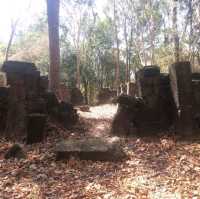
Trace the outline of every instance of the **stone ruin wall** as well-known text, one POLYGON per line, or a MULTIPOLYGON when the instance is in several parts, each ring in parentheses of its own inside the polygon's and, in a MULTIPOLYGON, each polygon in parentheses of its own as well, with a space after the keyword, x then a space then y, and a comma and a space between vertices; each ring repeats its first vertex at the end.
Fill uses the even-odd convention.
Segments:
POLYGON ((46 126, 46 122, 50 119, 59 123, 66 128, 71 125, 75 124, 78 119, 76 111, 71 104, 64 100, 68 94, 66 89, 62 87, 66 92, 63 92, 63 95, 61 99, 58 99, 55 94, 48 91, 48 78, 45 76, 41 76, 35 65, 31 63, 10 61, 4 63, 2 67, 2 71, 6 74, 7 85, 0 86, 0 134, 8 138, 25 139, 27 143, 33 143, 42 141, 44 138, 44 130, 46 126))
POLYGON ((131 94, 129 90, 123 92, 121 96, 118 99, 119 106, 118 111, 113 121, 112 128, 112 132, 116 134, 140 134, 145 133, 165 132, 173 128, 174 132, 178 132, 182 134, 191 134, 199 130, 200 126, 200 73, 192 73, 190 62, 178 62, 169 67, 169 74, 161 73, 159 67, 155 66, 147 66, 140 70, 136 74, 136 83, 131 83, 133 88, 131 94))

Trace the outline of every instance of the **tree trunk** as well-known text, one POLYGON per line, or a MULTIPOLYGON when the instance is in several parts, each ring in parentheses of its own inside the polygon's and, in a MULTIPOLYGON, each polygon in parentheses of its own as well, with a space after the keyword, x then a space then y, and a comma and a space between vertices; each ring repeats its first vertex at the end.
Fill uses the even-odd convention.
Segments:
POLYGON ((80 88, 81 81, 80 78, 80 50, 78 50, 78 52, 76 54, 76 85, 79 90, 80 88))
POLYGON ((189 8, 189 13, 188 11, 189 15, 190 27, 189 44, 189 57, 192 67, 194 64, 194 56, 193 41, 193 13, 192 0, 189 0, 188 6, 189 8))
POLYGON ((5 57, 5 61, 8 61, 10 49, 12 45, 12 43, 15 33, 18 21, 17 19, 15 22, 15 24, 14 22, 11 26, 11 32, 10 36, 6 50, 5 57))
POLYGON ((155 29, 154 20, 153 16, 151 16, 150 25, 150 34, 151 48, 151 65, 154 65, 155 63, 155 57, 154 53, 155 47, 154 43, 155 37, 155 29))
POLYGON ((199 66, 200 64, 200 55, 197 51, 197 59, 199 66))
POLYGON ((84 90, 85 104, 88 104, 88 84, 87 80, 83 79, 85 80, 83 80, 84 90))
POLYGON ((177 19, 177 6, 178 0, 174 0, 173 15, 173 25, 174 41, 174 56, 175 62, 179 62, 180 58, 179 49, 179 38, 178 34, 177 19))
POLYGON ((129 44, 129 49, 128 64, 128 82, 130 82, 130 74, 131 60, 131 54, 133 39, 133 30, 132 21, 131 24, 131 30, 129 44))
POLYGON ((126 62, 125 77, 125 81, 128 82, 129 80, 128 75, 129 77, 129 47, 127 35, 127 21, 125 16, 124 25, 124 36, 126 47, 126 62))
POLYGON ((120 73, 119 58, 120 54, 119 49, 119 47, 118 29, 117 28, 117 15, 116 4, 116 0, 114 0, 114 26, 115 36, 116 48, 116 52, 114 53, 115 55, 115 61, 116 65, 115 72, 115 85, 116 89, 118 89, 120 82, 120 75, 119 77, 120 73))
POLYGON ((49 39, 49 54, 50 58, 49 77, 49 86, 50 90, 56 93, 59 91, 59 74, 60 60, 60 56, 59 37, 59 14, 60 0, 47 0, 47 11, 48 19, 49 39))

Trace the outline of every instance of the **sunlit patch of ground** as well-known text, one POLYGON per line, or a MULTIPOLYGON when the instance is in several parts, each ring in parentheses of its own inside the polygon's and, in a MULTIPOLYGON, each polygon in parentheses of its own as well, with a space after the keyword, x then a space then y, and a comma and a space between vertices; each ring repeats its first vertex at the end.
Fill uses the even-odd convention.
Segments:
POLYGON ((79 111, 80 117, 84 120, 88 127, 88 131, 86 133, 87 135, 96 137, 107 136, 110 134, 110 129, 113 117, 116 114, 117 110, 117 105, 109 104, 104 104, 106 105, 96 106, 90 107, 90 111, 89 112, 85 112, 79 111))
POLYGON ((89 119, 99 119, 103 120, 104 119, 112 119, 114 114, 116 113, 117 109, 117 105, 109 104, 104 104, 106 105, 96 106, 90 107, 90 111, 88 112, 81 112, 81 111, 79 112, 82 117, 89 119))
MULTIPOLYGON (((28 157, 26 160, 4 160, 3 155, 7 149, 12 143, 4 140, 0 140, 0 198, 17 199, 77 199, 148 199, 200 199, 200 140, 198 137, 195 141, 180 141, 172 137, 143 138, 133 137, 122 140, 122 145, 129 158, 128 160, 121 162, 103 162, 81 161, 73 158, 65 162, 56 162, 54 151, 55 143, 62 138, 67 138, 71 136, 85 136, 78 132, 75 128, 70 131, 62 132, 58 129, 51 132, 45 142, 28 146, 24 145, 24 150, 27 151, 28 157)), ((109 126, 113 116, 116 111, 116 107, 112 105, 106 105, 98 107, 92 107, 90 113, 80 113, 83 118, 88 130, 92 136, 104 136, 105 124, 109 126), (82 116, 86 114, 89 118, 82 116)))

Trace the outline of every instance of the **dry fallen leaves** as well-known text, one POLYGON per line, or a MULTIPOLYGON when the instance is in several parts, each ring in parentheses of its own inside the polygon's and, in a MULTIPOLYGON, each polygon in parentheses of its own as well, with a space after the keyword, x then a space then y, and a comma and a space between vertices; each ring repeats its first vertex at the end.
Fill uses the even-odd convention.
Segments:
POLYGON ((200 198, 200 145, 198 142, 180 141, 168 137, 152 138, 132 138, 124 139, 122 143, 125 150, 129 156, 129 159, 121 163, 117 163, 82 161, 72 158, 68 161, 64 162, 56 162, 54 154, 55 143, 61 138, 78 137, 84 136, 88 132, 89 136, 93 133, 97 136, 101 136, 108 132, 112 117, 116 110, 116 107, 107 105, 102 107, 93 107, 89 113, 81 113, 82 117, 81 124, 70 131, 64 131, 54 125, 45 143, 36 144, 24 147, 28 154, 28 159, 24 160, 4 160, 3 155, 7 148, 12 144, 2 139, 0 142, 0 198, 4 199, 8 198, 21 199, 28 198, 41 199, 45 198, 60 199, 79 199, 84 198, 93 199, 146 199, 150 198, 154 199, 161 198, 179 199, 186 198, 200 198), (106 118, 101 117, 106 116, 106 118))

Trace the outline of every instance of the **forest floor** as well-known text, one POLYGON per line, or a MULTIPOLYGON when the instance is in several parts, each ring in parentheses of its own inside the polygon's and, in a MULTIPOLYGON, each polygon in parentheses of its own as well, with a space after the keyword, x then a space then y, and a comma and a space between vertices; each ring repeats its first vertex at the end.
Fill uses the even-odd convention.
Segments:
POLYGON ((62 129, 52 125, 48 130, 48 136, 44 143, 36 144, 28 146, 24 144, 23 148, 28 153, 28 158, 24 160, 5 160, 3 156, 5 152, 13 143, 1 139, 0 144, 0 198, 3 199, 44 199, 79 199, 83 198, 90 199, 152 199, 174 199, 191 198, 196 199, 200 198, 200 139, 192 140, 178 140, 178 138, 165 136, 155 137, 145 137, 141 138, 137 137, 122 139, 122 145, 129 158, 129 159, 122 162, 115 163, 109 162, 101 162, 83 161, 72 158, 65 162, 56 162, 54 151, 56 142, 63 138, 89 136, 109 136, 109 130, 112 119, 117 109, 115 105, 106 105, 97 107, 91 107, 89 112, 79 112, 81 117, 79 125, 68 131, 62 129))

